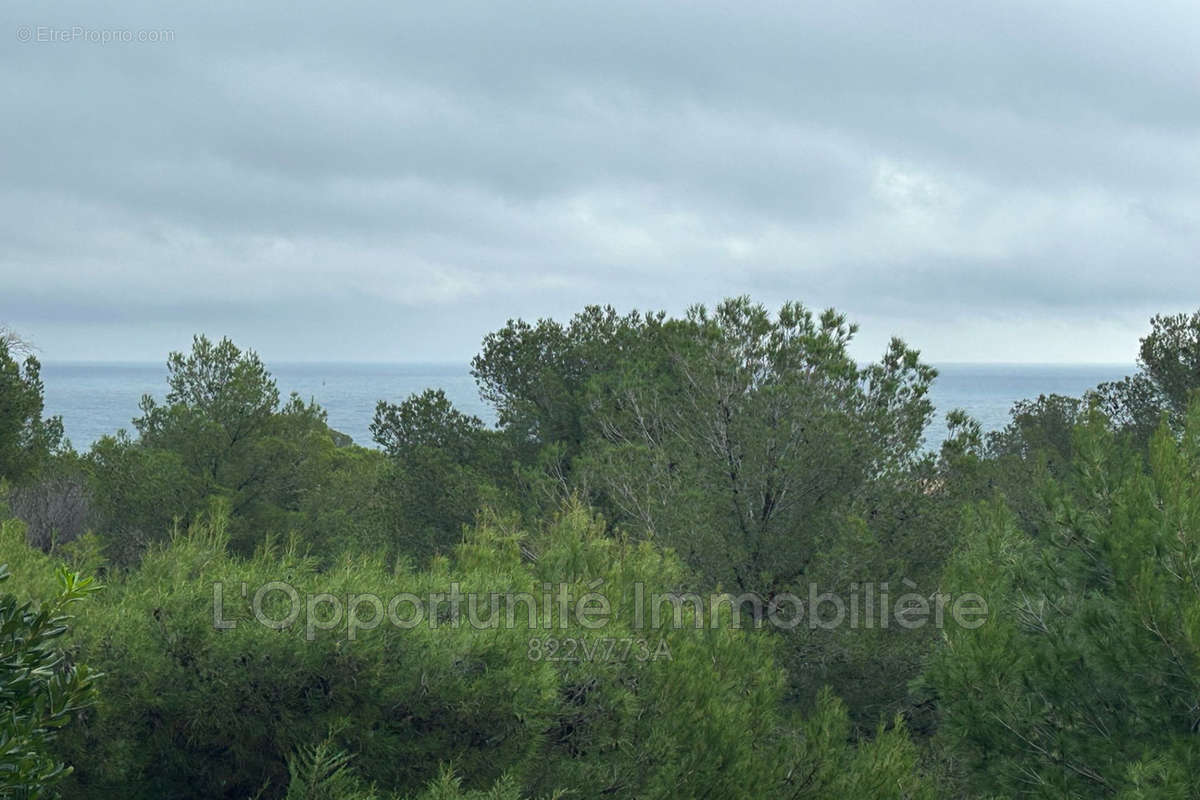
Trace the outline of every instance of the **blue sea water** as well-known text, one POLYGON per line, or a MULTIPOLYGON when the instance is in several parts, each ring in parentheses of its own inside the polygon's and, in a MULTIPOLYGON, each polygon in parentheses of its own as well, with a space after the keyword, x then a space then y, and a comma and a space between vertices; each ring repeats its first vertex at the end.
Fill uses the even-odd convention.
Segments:
POLYGON ((1056 394, 1076 397, 1104 382, 1117 380, 1136 371, 1134 365, 1094 364, 990 364, 949 363, 937 365, 939 375, 930 391, 936 411, 935 416, 926 433, 926 444, 932 446, 938 446, 946 437, 945 414, 951 410, 961 408, 981 423, 985 431, 1001 429, 1007 424, 1013 403, 1026 399, 1035 399, 1040 395, 1056 394))
MULTIPOLYGON (((396 402, 427 388, 441 388, 458 409, 495 424, 495 413, 481 398, 465 364, 438 364, 277 363, 268 365, 283 395, 296 391, 306 400, 314 399, 328 411, 329 425, 350 435, 357 443, 371 446, 369 427, 377 400, 396 402)), ((961 407, 990 430, 1004 426, 1013 402, 1052 393, 1077 396, 1101 382, 1115 380, 1133 371, 1130 365, 959 364, 938 364, 939 376, 931 392, 938 413, 927 434, 927 444, 936 446, 945 436, 944 412, 961 407)), ((47 414, 62 416, 68 437, 77 449, 84 450, 100 437, 122 428, 132 430, 131 419, 138 415, 138 404, 143 393, 161 398, 167 389, 165 364, 69 363, 44 363, 43 368, 47 414)))

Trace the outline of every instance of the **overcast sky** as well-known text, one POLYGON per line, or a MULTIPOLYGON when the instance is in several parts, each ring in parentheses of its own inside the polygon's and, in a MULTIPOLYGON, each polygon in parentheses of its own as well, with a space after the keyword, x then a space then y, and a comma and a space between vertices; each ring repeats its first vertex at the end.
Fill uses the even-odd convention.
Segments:
POLYGON ((512 317, 566 316, 588 302, 673 311, 744 292, 772 306, 789 299, 842 309, 862 325, 855 353, 872 358, 897 334, 935 361, 1131 361, 1150 314, 1200 307, 1200 9, 1192 2, 819 3, 558 2, 204 3, 189 11, 158 2, 126 2, 121 9, 57 0, 4 3, 0 21, 0 318, 37 343, 45 360, 161 360, 197 332, 228 336, 274 360, 438 361, 468 359, 485 333, 512 317))

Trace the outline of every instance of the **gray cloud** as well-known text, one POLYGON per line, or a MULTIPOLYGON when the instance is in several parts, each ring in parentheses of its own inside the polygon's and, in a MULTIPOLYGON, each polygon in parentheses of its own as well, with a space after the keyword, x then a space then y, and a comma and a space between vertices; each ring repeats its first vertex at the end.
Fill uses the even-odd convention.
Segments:
POLYGON ((0 127, 0 316, 39 341, 47 358, 158 358, 198 330, 230 334, 278 359, 421 360, 468 357, 483 334, 510 316, 566 315, 587 301, 678 310, 746 291, 772 304, 789 298, 838 307, 863 322, 862 346, 870 353, 897 332, 939 359, 1128 361, 1148 313, 1200 306, 1200 136, 1200 55, 1193 43, 1200 12, 1188 4, 1019 3, 988 7, 961 4, 479 3, 328 5, 214 3, 194 11, 141 2, 107 10, 82 2, 17 3, 0 18, 0 98, 8 124, 0 127), (171 30, 167 42, 17 41, 22 25, 31 30, 171 30))

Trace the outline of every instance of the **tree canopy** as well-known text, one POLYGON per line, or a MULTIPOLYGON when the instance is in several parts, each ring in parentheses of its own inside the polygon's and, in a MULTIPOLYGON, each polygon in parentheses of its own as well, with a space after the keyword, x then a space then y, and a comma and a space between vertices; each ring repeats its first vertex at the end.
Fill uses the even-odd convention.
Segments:
POLYGON ((171 353, 163 398, 145 397, 133 425, 77 454, 62 442, 60 421, 46 418, 38 360, 0 351, 0 579, 13 593, 0 598, 0 794, 17 796, 299 798, 306 800, 532 800, 536 798, 1094 798, 1157 800, 1196 797, 1200 616, 1200 314, 1153 318, 1136 374, 1078 397, 1045 395, 1016 402, 1006 425, 990 432, 960 409, 947 414, 949 435, 936 451, 925 441, 936 371, 898 338, 871 364, 851 357, 856 328, 843 314, 787 303, 772 311, 743 297, 673 315, 588 306, 567 322, 513 320, 486 338, 472 369, 499 422, 495 428, 455 407, 437 387, 377 403, 369 449, 330 429, 317 403, 283 393, 256 352, 197 335, 189 353, 171 353), (944 611, 973 602, 974 623, 944 611))

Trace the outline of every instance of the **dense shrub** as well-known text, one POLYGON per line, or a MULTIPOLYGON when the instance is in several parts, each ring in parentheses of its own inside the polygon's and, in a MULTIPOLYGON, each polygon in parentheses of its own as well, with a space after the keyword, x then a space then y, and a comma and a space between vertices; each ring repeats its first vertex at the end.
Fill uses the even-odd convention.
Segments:
MULTIPOLYGON (((50 796, 51 788, 70 772, 71 766, 54 758, 50 748, 59 730, 93 699, 93 674, 86 665, 78 663, 63 652, 63 636, 67 631, 67 608, 94 590, 90 579, 82 579, 62 566, 53 573, 42 575, 40 581, 16 587, 22 596, 11 593, 0 594, 0 796, 32 800, 50 796), (58 585, 51 587, 50 575, 58 585)), ((0 522, 0 539, 24 567, 33 563, 45 568, 39 556, 26 552, 22 524, 9 520, 0 522)), ((5 557, 0 556, 0 582, 6 590, 11 576, 5 557)))
POLYGON ((217 500, 231 508, 228 529, 230 547, 247 555, 268 536, 299 532, 316 551, 328 556, 351 544, 381 545, 373 496, 383 460, 381 454, 348 444, 345 436, 329 428, 322 408, 295 395, 283 401, 273 378, 255 352, 241 350, 226 338, 216 343, 197 335, 190 353, 172 353, 168 361, 168 391, 162 404, 147 395, 141 403, 142 415, 133 421, 138 436, 132 438, 123 432, 98 440, 86 458, 98 532, 112 561, 121 566, 135 565, 149 544, 165 541, 180 520, 184 527, 217 500))
POLYGON ((1075 432, 1073 474, 1063 483, 1051 483, 1045 501, 1055 523, 1044 540, 1031 539, 1018 529, 1006 508, 990 503, 971 511, 966 520, 967 543, 946 577, 948 586, 984 594, 992 608, 990 623, 975 630, 951 629, 928 674, 942 707, 943 733, 969 768, 969 782, 980 791, 1032 797, 1194 797, 1200 750, 1196 737, 1200 719, 1196 700, 1200 677, 1200 418, 1200 405, 1193 409, 1180 440, 1165 425, 1154 438, 1147 470, 1139 453, 1125 446, 1098 414, 1075 432))
MULTIPOLYGON (((455 797, 436 788, 443 769, 452 765, 463 792, 508 787, 530 797, 566 790, 573 797, 762 797, 786 794, 829 798, 852 790, 860 797, 918 796, 924 787, 914 775, 915 752, 900 728, 883 729, 873 742, 854 748, 844 707, 828 696, 803 723, 788 719, 781 704, 784 677, 772 658, 773 638, 729 627, 635 628, 635 586, 649 594, 677 588, 686 576, 678 560, 650 545, 611 536, 589 512, 573 506, 542 530, 525 534, 496 519, 482 525, 449 558, 436 559, 427 571, 389 570, 376 558, 347 558, 323 573, 293 545, 265 549, 249 560, 229 555, 220 514, 148 553, 139 568, 113 583, 82 615, 73 641, 81 656, 108 675, 97 712, 60 740, 60 754, 77 766, 70 789, 94 797, 282 797, 296 780, 298 760, 325 741, 333 753, 345 751, 355 782, 380 793, 435 792, 429 797, 455 797), (346 629, 318 630, 309 642, 302 620, 279 631, 252 620, 251 604, 257 588, 280 579, 304 594, 348 595, 447 592, 455 581, 463 594, 525 591, 539 598, 547 585, 567 584, 575 598, 595 588, 612 603, 606 626, 594 631, 551 612, 552 629, 455 627, 444 617, 440 625, 401 629, 389 623, 348 636, 346 629), (550 661, 544 637, 648 641, 628 657, 550 661), (214 628, 215 582, 223 584, 221 619, 238 621, 235 628, 214 628)), ((265 606, 272 619, 285 617, 286 596, 275 591, 265 606)), ((25 564, 32 571, 49 569, 48 561, 25 564)), ((526 623, 523 604, 515 618, 526 623)))

